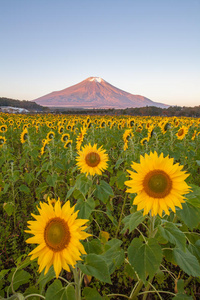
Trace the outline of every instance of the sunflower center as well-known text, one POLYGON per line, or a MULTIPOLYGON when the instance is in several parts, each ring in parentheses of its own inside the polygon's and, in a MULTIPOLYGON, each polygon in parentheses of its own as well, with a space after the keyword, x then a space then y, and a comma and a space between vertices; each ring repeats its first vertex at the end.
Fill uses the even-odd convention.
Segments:
POLYGON ((172 182, 168 174, 161 170, 152 170, 154 171, 150 171, 145 177, 143 183, 145 192, 151 197, 156 198, 163 198, 169 194, 172 188, 172 182))
POLYGON ((184 134, 184 130, 182 129, 181 128, 178 132, 178 136, 180 136, 184 134))
POLYGON ((100 162, 100 157, 98 153, 94 152, 91 152, 87 154, 85 158, 85 160, 88 166, 92 167, 96 167, 100 162))
POLYGON ((66 222, 62 219, 58 217, 57 217, 50 219, 45 228, 44 233, 44 238, 47 245, 52 251, 57 252, 62 250, 67 246, 70 241, 70 235, 69 228, 66 222))

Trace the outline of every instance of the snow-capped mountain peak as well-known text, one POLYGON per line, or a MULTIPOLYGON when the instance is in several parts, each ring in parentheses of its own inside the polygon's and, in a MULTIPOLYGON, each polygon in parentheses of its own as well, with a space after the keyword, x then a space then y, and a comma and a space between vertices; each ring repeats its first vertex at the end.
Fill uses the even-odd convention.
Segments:
POLYGON ((101 83, 103 80, 102 78, 98 77, 93 77, 89 79, 89 81, 93 81, 101 83))

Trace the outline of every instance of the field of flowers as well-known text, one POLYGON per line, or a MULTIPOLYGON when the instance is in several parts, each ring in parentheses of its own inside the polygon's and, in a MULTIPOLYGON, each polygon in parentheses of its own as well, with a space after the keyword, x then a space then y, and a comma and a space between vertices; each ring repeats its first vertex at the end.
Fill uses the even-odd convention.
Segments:
POLYGON ((0 299, 60 300, 157 299, 200 299, 200 118, 109 116, 71 116, 47 114, 29 115, 4 114, 0 113, 0 210, 1 214, 0 227, 0 299))

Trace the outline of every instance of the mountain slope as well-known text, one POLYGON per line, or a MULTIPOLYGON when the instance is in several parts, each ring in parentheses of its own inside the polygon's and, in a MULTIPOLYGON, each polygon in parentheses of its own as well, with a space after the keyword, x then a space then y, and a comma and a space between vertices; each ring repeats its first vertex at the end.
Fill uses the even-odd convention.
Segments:
POLYGON ((138 95, 134 95, 117 88, 107 82, 99 77, 90 77, 85 80, 79 83, 67 88, 60 91, 56 91, 38 98, 33 101, 42 106, 67 107, 97 108, 125 108, 134 107, 155 106, 165 108, 169 106, 161 103, 157 103, 145 97, 138 95))

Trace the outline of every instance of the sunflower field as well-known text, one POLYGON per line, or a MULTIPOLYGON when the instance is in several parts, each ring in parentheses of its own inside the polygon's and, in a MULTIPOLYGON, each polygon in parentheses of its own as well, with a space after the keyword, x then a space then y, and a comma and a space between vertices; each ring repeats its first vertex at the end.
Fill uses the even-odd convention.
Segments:
POLYGON ((45 114, 28 115, 0 113, 0 120, 0 247, 0 299, 61 300, 156 299, 200 299, 200 119, 181 117, 88 116, 45 114))

